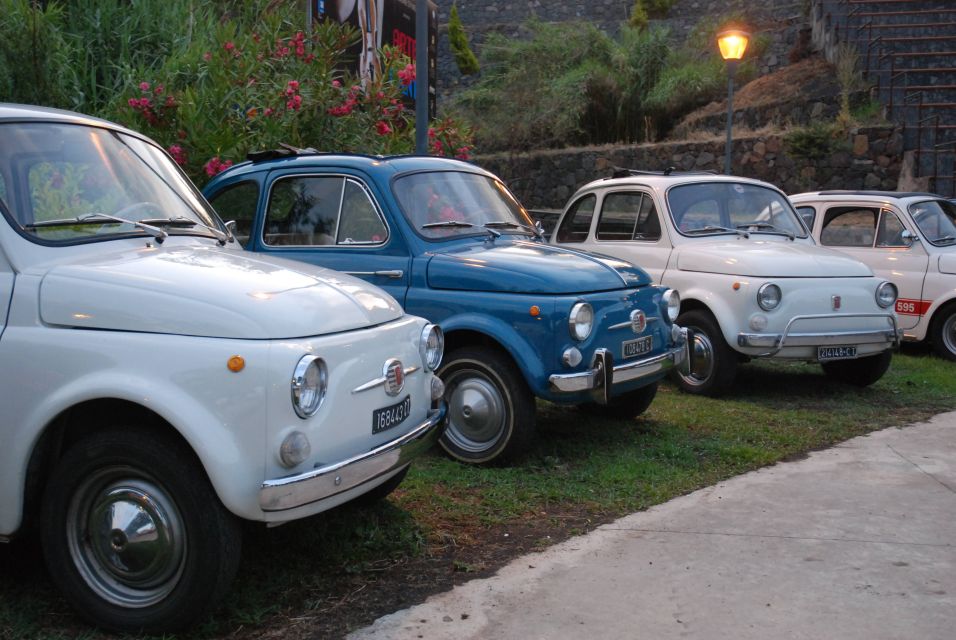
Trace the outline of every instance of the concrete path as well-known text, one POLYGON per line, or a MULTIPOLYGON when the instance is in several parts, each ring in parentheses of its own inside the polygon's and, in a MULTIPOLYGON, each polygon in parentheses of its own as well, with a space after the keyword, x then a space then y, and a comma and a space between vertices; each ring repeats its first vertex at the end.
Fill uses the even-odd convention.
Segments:
POLYGON ((921 424, 879 431, 796 461, 758 470, 630 516, 546 550, 517 559, 491 578, 474 580, 409 609, 394 613, 349 636, 353 640, 579 639, 636 638, 761 639, 956 639, 956 413, 947 413, 921 424))

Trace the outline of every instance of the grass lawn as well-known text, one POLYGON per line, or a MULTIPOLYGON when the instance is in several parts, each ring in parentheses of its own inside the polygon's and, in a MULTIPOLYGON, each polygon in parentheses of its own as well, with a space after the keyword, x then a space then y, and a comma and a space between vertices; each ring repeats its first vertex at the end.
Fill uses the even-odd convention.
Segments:
MULTIPOLYGON (((215 616, 184 637, 339 637, 352 628, 463 580, 493 571, 515 556, 580 533, 620 515, 645 508, 737 474, 830 445, 884 427, 907 424, 956 407, 956 365, 909 349, 895 356, 890 372, 872 388, 858 389, 829 382, 816 365, 757 363, 741 366, 736 391, 721 400, 691 397, 664 383, 648 413, 634 421, 595 419, 577 410, 540 403, 538 437, 529 455, 512 467, 471 469, 433 453, 415 465, 402 487, 386 503, 364 510, 348 507, 272 530, 248 526, 240 574, 224 605, 215 616)), ((37 546, 31 539, 0 546, 0 638, 103 638, 79 621, 49 584, 37 546)))

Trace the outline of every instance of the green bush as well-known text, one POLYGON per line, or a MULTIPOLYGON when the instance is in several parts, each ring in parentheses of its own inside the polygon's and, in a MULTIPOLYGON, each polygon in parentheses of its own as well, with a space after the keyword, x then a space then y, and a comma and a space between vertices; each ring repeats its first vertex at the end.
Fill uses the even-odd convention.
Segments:
POLYGON ((458 13, 457 6, 453 3, 448 24, 450 47, 459 70, 462 75, 473 75, 479 72, 479 64, 475 55, 470 48, 466 34, 458 13))
POLYGON ((0 93, 3 101, 64 107, 74 106, 74 97, 78 92, 77 80, 70 63, 75 57, 74 45, 65 38, 59 27, 64 21, 63 8, 54 2, 44 6, 33 6, 29 0, 0 0, 0 93))
POLYGON ((676 0, 638 0, 638 4, 642 4, 648 16, 654 18, 665 18, 676 0))
POLYGON ((843 129, 834 122, 815 122, 806 127, 793 129, 784 136, 784 144, 789 155, 795 158, 806 161, 814 161, 822 159, 847 146, 847 143, 843 137, 843 129))
POLYGON ((636 1, 631 11, 628 21, 628 25, 633 28, 639 30, 643 30, 648 26, 649 18, 647 11, 642 1, 643 0, 636 0, 636 1))

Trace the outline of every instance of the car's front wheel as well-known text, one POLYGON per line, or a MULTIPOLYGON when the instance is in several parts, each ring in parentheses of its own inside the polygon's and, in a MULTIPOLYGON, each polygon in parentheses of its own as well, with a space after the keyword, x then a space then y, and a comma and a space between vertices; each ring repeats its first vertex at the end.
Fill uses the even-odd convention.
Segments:
POLYGON ((520 372, 508 356, 493 348, 481 346, 469 346, 457 349, 446 355, 438 372, 445 385, 445 396, 448 406, 448 423, 440 442, 441 447, 452 457, 466 463, 506 462, 521 454, 530 444, 534 432, 535 412, 534 397, 520 372))
POLYGON ((935 353, 941 357, 950 360, 956 360, 956 303, 952 303, 937 312, 932 322, 930 333, 930 337, 935 353))
POLYGON ((879 354, 848 360, 841 360, 820 363, 827 376, 847 384, 862 387, 868 386, 879 380, 889 368, 892 357, 892 352, 888 350, 879 354))
POLYGON ((595 403, 588 403, 581 405, 582 409, 592 415, 617 419, 629 419, 643 414, 651 404, 657 393, 658 385, 657 382, 613 398, 610 403, 606 405, 595 403))
POLYGON ((81 616, 98 626, 125 633, 165 633, 182 629, 209 611, 228 588, 238 567, 242 533, 237 519, 224 509, 198 462, 187 448, 172 438, 131 427, 96 433, 79 440, 59 459, 43 493, 41 542, 51 578, 81 616))
POLYGON ((738 355, 727 344, 716 320, 710 312, 703 310, 692 310, 681 314, 676 321, 678 325, 694 331, 692 365, 690 371, 686 373, 678 371, 674 374, 676 382, 682 390, 689 393, 714 397, 726 393, 733 385, 737 373, 738 355))

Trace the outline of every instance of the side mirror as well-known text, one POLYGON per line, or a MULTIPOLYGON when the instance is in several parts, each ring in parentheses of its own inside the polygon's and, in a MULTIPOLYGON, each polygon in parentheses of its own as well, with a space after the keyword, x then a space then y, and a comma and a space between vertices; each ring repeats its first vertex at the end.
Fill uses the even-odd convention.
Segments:
POLYGON ((919 241, 920 239, 917 235, 907 229, 902 231, 900 236, 903 241, 907 246, 911 246, 915 242, 919 241))

